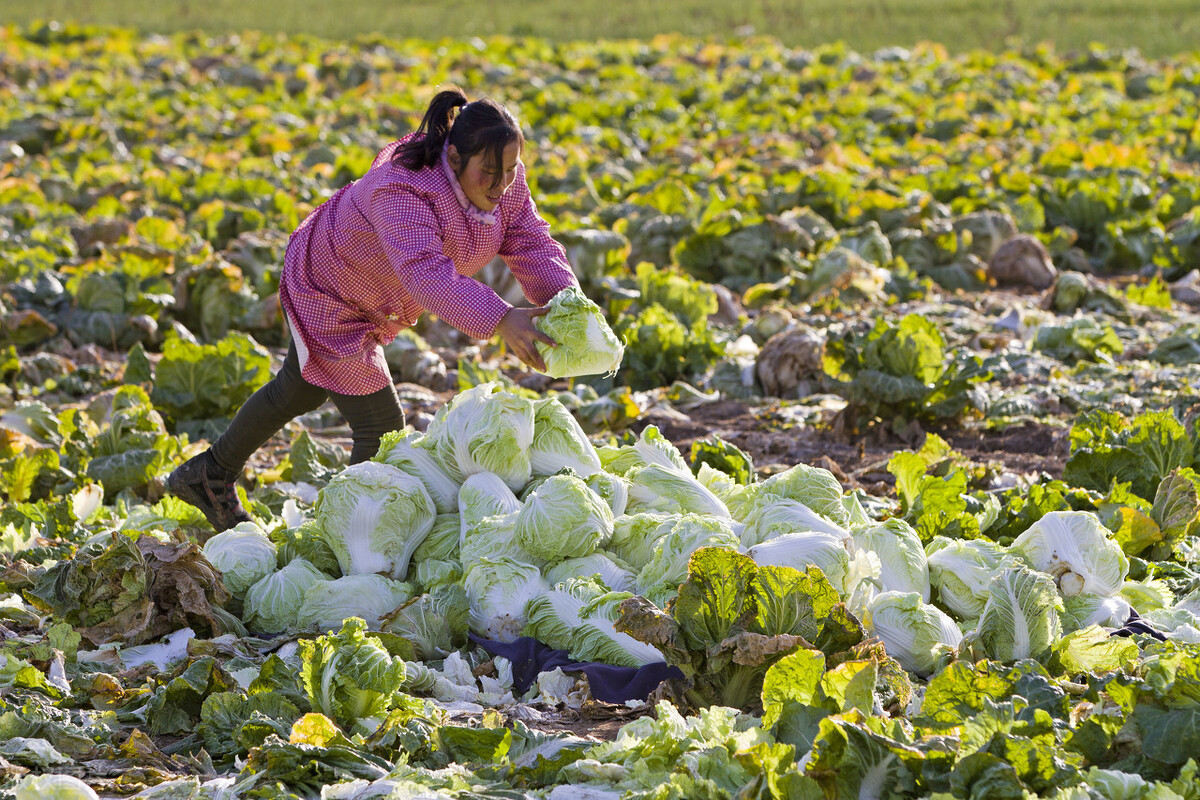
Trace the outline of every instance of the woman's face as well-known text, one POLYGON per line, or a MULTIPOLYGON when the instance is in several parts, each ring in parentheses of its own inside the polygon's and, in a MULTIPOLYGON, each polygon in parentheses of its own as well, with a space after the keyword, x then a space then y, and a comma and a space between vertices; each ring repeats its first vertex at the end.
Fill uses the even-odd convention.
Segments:
POLYGON ((467 198, 482 211, 492 211, 515 180, 517 167, 520 162, 521 144, 517 139, 507 145, 503 154, 503 164, 499 167, 487 163, 487 152, 480 152, 471 157, 464 165, 455 145, 450 145, 448 151, 448 159, 467 198))

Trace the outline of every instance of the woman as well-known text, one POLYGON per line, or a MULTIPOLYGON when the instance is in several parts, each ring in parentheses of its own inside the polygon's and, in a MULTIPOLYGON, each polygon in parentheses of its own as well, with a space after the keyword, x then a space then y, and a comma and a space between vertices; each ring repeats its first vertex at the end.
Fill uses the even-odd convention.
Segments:
POLYGON ((367 460, 376 453, 383 434, 404 426, 404 418, 382 348, 427 310, 475 339, 499 335, 514 354, 533 369, 546 369, 534 342, 556 344, 534 326, 534 319, 548 312, 546 305, 560 290, 577 284, 563 248, 553 240, 530 195, 521 158, 525 141, 515 117, 492 99, 469 100, 460 89, 448 89, 434 96, 417 131, 383 148, 363 177, 338 191, 306 218, 290 238, 280 282, 280 300, 293 337, 281 370, 242 406, 226 431, 205 452, 184 463, 168 476, 168 487, 178 497, 200 509, 218 532, 250 518, 236 496, 235 481, 251 454, 290 421, 331 399, 352 429, 351 464, 367 460), (514 308, 472 276, 499 254, 536 308, 514 308))

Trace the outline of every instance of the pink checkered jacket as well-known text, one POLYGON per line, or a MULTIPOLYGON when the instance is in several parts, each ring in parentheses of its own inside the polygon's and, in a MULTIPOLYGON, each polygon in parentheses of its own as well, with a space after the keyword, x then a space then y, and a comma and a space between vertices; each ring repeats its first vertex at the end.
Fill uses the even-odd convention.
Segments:
POLYGON ((542 305, 567 286, 578 285, 563 248, 550 236, 548 223, 539 216, 521 163, 514 183, 491 215, 484 214, 467 201, 450 170, 436 166, 413 171, 391 160, 402 139, 385 146, 364 176, 339 190, 304 220, 289 240, 280 285, 280 299, 293 334, 305 381, 339 393, 361 395, 377 391, 392 383, 382 348, 427 310, 475 339, 488 339, 511 306, 485 285, 471 277, 498 255, 505 261, 531 304, 542 305))

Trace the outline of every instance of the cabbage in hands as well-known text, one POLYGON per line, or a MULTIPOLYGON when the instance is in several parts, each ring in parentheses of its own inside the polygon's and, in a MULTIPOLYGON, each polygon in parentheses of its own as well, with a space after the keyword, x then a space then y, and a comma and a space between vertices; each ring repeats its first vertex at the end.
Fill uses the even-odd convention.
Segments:
POLYGON ((391 465, 367 461, 349 466, 322 488, 315 506, 315 514, 325 540, 336 555, 343 575, 385 573, 396 579, 405 578, 412 553, 431 530, 437 510, 422 481, 391 465))
POLYGON ((548 477, 527 499, 516 520, 516 541, 522 548, 536 557, 552 563, 565 559, 586 556, 608 541, 613 531, 613 516, 608 504, 594 492, 578 476, 563 474, 548 477))
POLYGON ((883 592, 870 601, 863 622, 866 628, 882 641, 886 652, 907 669, 925 678, 933 673, 940 658, 960 645, 963 637, 956 623, 946 614, 934 606, 923 602, 918 593, 883 592))
POLYGON ((1082 594, 1112 596, 1121 590, 1129 569, 1128 559, 1121 547, 1101 524, 1094 513, 1077 511, 1055 511, 1045 515, 1017 538, 1009 550, 1035 569, 1052 576, 1061 594, 1066 597, 1082 594))
POLYGON ((577 287, 569 287, 559 292, 550 302, 548 313, 536 320, 536 326, 558 344, 554 348, 539 342, 535 343, 546 364, 546 374, 555 378, 589 375, 606 375, 615 373, 620 366, 624 353, 624 346, 607 323, 600 308, 577 287))

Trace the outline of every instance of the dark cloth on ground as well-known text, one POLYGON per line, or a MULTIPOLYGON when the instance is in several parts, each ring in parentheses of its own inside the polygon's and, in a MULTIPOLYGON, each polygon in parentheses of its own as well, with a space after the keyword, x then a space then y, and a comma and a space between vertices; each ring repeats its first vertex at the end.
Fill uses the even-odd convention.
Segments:
POLYGON ((653 663, 636 668, 615 666, 598 662, 575 662, 570 659, 567 651, 554 649, 531 637, 521 637, 512 642, 500 642, 489 640, 470 634, 470 640, 494 656, 504 657, 512 663, 514 695, 522 695, 535 683, 539 673, 560 668, 565 672, 582 672, 587 676, 591 693, 595 699, 610 703, 624 703, 630 700, 645 700, 665 679, 683 679, 683 674, 678 668, 662 662, 653 663))
POLYGON ((1168 637, 1164 634, 1156 629, 1135 611, 1131 609, 1129 617, 1123 627, 1113 630, 1109 636, 1120 636, 1127 637, 1135 634, 1144 635, 1148 635, 1161 641, 1166 641, 1168 637))

